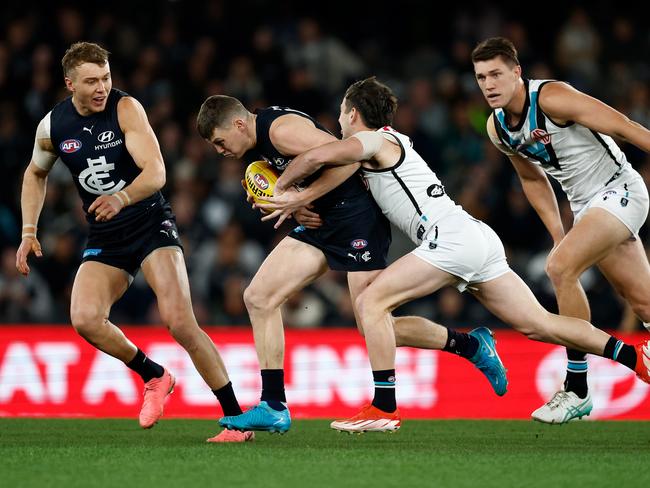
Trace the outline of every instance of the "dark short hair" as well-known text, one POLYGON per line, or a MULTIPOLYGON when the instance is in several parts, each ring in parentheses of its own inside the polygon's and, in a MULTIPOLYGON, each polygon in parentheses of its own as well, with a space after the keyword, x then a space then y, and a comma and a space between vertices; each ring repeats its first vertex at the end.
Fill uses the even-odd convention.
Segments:
POLYGON ((200 135, 205 139, 210 139, 215 128, 225 128, 232 119, 237 116, 245 117, 248 113, 247 109, 243 105, 237 98, 224 95, 214 95, 207 98, 201 106, 197 118, 197 129, 200 135))
POLYGON ((109 52, 97 44, 89 42, 78 42, 71 45, 66 52, 62 59, 62 64, 64 76, 70 77, 71 71, 84 63, 91 63, 103 66, 108 62, 109 52))
POLYGON ((519 65, 518 54, 514 45, 509 39, 501 37, 492 37, 481 42, 476 46, 472 52, 471 58, 473 63, 481 61, 487 61, 495 58, 500 57, 507 63, 512 66, 519 65))
POLYGON ((345 94, 345 103, 346 113, 350 111, 353 107, 358 110, 365 125, 370 128, 376 129, 384 126, 391 125, 398 105, 397 99, 390 88, 384 84, 379 82, 374 76, 369 78, 355 82, 347 90, 345 94))

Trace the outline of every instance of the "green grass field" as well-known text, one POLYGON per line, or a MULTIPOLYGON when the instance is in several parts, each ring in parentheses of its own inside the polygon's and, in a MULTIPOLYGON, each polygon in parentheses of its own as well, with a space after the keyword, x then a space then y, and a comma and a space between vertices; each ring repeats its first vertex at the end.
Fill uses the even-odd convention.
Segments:
POLYGON ((141 431, 136 420, 18 419, 0 419, 0 485, 6 487, 92 487, 105 486, 128 487, 248 487, 409 487, 433 486, 476 487, 647 487, 650 480, 650 422, 578 422, 565 426, 548 426, 526 421, 407 421, 397 434, 344 435, 330 430, 326 421, 295 421, 291 431, 283 436, 258 433, 255 441, 244 445, 217 445, 204 443, 204 439, 217 432, 215 421, 165 419, 150 431, 141 431))

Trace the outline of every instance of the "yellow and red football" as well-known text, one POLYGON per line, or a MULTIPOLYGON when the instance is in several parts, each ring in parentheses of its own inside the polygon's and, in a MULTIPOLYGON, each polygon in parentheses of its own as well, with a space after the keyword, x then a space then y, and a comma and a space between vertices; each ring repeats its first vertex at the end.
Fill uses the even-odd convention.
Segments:
POLYGON ((250 163, 246 169, 244 178, 245 182, 245 188, 247 192, 253 199, 257 203, 267 203, 264 198, 273 196, 274 188, 279 176, 275 169, 267 162, 262 160, 250 163))

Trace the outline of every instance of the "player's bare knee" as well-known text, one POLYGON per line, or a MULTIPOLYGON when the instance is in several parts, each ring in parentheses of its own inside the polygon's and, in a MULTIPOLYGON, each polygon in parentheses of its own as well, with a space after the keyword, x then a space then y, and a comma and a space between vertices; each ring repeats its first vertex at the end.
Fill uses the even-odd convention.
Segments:
POLYGON ((244 302, 249 314, 257 312, 259 313, 263 313, 271 311, 278 307, 277 300, 273 295, 271 290, 264 290, 252 283, 244 290, 243 297, 244 302))
POLYGON ((197 350, 200 342, 199 335, 201 331, 197 325, 191 321, 184 320, 178 319, 173 319, 165 323, 174 340, 190 354, 197 350))
POLYGON ((177 335, 181 335, 188 336, 197 334, 199 331, 198 326, 191 310, 185 305, 172 306, 166 307, 160 307, 160 313, 162 322, 166 325, 174 337, 177 335))
POLYGON ((546 273, 556 289, 577 282, 579 274, 577 270, 573 269, 570 263, 561 257, 556 257, 552 256, 549 260, 546 266, 546 273))
POLYGON ((72 306, 70 312, 72 325, 76 332, 83 337, 91 337, 95 333, 103 326, 108 315, 97 307, 90 305, 84 305, 82 306, 72 306))
POLYGON ((367 289, 366 289, 356 297, 354 305, 358 315, 361 319, 366 315, 371 312, 375 312, 384 311, 386 307, 382 304, 380 300, 372 292, 368 293, 367 289))

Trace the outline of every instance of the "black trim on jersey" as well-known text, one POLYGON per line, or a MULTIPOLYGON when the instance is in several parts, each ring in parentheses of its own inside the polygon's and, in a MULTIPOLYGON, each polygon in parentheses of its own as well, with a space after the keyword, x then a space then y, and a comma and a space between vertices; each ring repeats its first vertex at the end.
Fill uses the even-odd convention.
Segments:
POLYGON ((414 196, 403 181, 399 176, 394 169, 390 169, 392 174, 396 180, 400 185, 407 195, 409 199, 417 211, 418 215, 423 216, 422 212, 414 196))
POLYGON ((621 163, 618 162, 612 153, 609 147, 602 137, 601 137, 599 133, 591 129, 589 129, 590 131, 605 149, 607 153, 614 162, 619 168, 621 167, 621 163))
POLYGON ((540 157, 525 150, 516 148, 506 141, 505 136, 506 135, 504 130, 497 118, 494 125, 499 138, 507 147, 511 149, 517 153, 525 155, 537 161, 542 165, 548 166, 547 161, 540 157))
MULTIPOLYGON (((616 180, 622 173, 622 168, 619 168, 610 179, 606 182, 604 186, 606 187, 607 186, 612 182, 616 180)), ((623 186, 626 187, 626 185, 623 186)))
MULTIPOLYGON (((555 125, 559 128, 567 128, 574 125, 575 121, 568 121, 564 124, 557 122, 551 117, 545 113, 543 114, 555 125)), ((554 82, 560 82, 557 80, 549 80, 541 83, 538 88, 538 94, 537 101, 538 111, 543 111, 539 104, 540 98, 540 94, 542 89, 546 84, 554 82)))
POLYGON ((389 133, 391 132, 384 132, 391 135, 392 135, 398 143, 400 147, 401 151, 401 155, 399 160, 393 167, 377 171, 391 171, 392 175, 400 185, 417 211, 418 215, 423 216, 422 212, 414 196, 410 191, 407 186, 397 173, 396 170, 403 162, 405 159, 405 149, 399 138, 394 134, 389 133))
MULTIPOLYGON (((550 166, 548 162, 544 159, 540 157, 525 150, 520 150, 518 152, 538 161, 542 166, 550 166)), ((558 169, 562 169, 560 168, 558 167, 558 169)))
MULTIPOLYGON (((522 114, 527 114, 530 106, 529 80, 524 78, 524 82, 526 91, 526 98, 525 103, 522 110, 522 114)), ((525 117, 521 117, 517 124, 513 128, 509 125, 506 117, 504 117, 505 123, 509 131, 516 132, 521 130, 525 122, 527 117, 523 116, 525 117)))
POLYGON ((495 129, 497 136, 502 143, 513 151, 516 152, 520 152, 516 148, 512 146, 508 140, 506 140, 506 135, 502 126, 501 125, 496 112, 493 111, 493 121, 495 129))
POLYGON ((383 131, 382 134, 388 134, 394 137, 400 147, 401 153, 400 159, 398 161, 395 165, 389 168, 376 169, 371 169, 363 168, 364 171, 375 172, 373 173, 391 172, 393 176, 400 185, 417 211, 418 215, 423 216, 422 212, 414 196, 410 191, 407 186, 399 176, 395 170, 404 162, 405 158, 405 149, 399 138, 396 135, 386 131, 383 131))
POLYGON ((387 168, 375 169, 371 169, 364 167, 362 169, 369 172, 378 173, 391 171, 397 168, 404 162, 405 156, 405 149, 399 138, 396 135, 386 131, 382 131, 382 134, 386 134, 390 135, 394 137, 400 147, 401 153, 400 158, 396 164, 392 166, 387 168))
MULTIPOLYGON (((537 104, 537 109, 536 113, 537 117, 537 126, 543 130, 548 134, 546 123, 546 115, 541 108, 539 102, 539 95, 543 86, 549 82, 545 82, 540 85, 538 89, 537 104)), ((544 165, 548 165, 562 171, 562 169, 551 142, 548 144, 543 144, 549 155, 550 161, 544 163, 544 165)))

